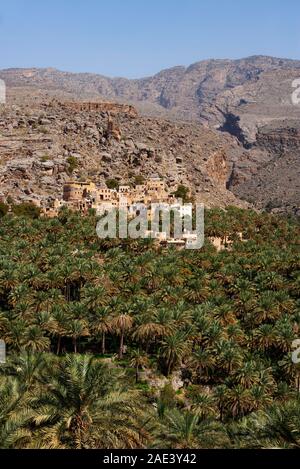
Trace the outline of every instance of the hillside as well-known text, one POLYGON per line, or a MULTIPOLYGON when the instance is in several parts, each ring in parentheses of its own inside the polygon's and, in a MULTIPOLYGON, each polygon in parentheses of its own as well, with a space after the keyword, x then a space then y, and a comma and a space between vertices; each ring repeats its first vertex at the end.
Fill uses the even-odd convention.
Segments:
MULTIPOLYGON (((7 84, 9 105, 29 105, 38 108, 41 102, 47 102, 54 97, 61 101, 97 101, 106 100, 133 104, 141 115, 140 120, 144 133, 137 139, 151 138, 152 126, 156 127, 154 141, 159 134, 159 119, 168 119, 167 126, 173 126, 172 137, 183 128, 191 130, 191 134, 206 134, 205 127, 210 129, 206 135, 215 136, 217 148, 222 149, 224 135, 224 150, 228 161, 226 177, 220 173, 228 188, 239 198, 251 201, 259 208, 273 207, 282 212, 299 213, 300 193, 296 177, 300 170, 299 156, 300 106, 293 105, 291 99, 293 80, 300 76, 300 61, 261 56, 255 56, 237 60, 205 60, 186 67, 180 66, 165 70, 151 77, 133 80, 122 78, 110 78, 97 74, 63 72, 52 68, 42 69, 10 69, 1 71, 0 76, 7 84), (227 141, 232 142, 234 150, 227 154, 227 141), (234 138, 228 140, 228 133, 234 138), (276 172, 276 186, 273 180, 276 172), (189 128, 187 121, 193 122, 189 128)), ((160 149, 180 158, 181 145, 171 144, 161 134, 160 149)), ((205 182, 193 172, 193 189, 199 184, 206 190, 205 182)), ((166 161, 176 174, 176 168, 171 159, 166 161)), ((183 160, 193 159, 184 150, 183 160)), ((189 174, 194 162, 186 166, 189 174)), ((213 171, 215 179, 220 177, 213 171)), ((186 179, 179 173, 179 179, 186 179)), ((99 150, 106 151, 106 147, 99 150)))
POLYGON ((63 183, 72 178, 90 179, 99 184, 103 184, 107 180, 113 178, 123 183, 133 182, 137 175, 147 176, 158 173, 171 189, 182 183, 189 187, 196 199, 210 206, 225 206, 229 204, 246 206, 246 202, 241 202, 225 187, 232 170, 234 158, 238 160, 243 151, 242 147, 232 137, 193 123, 182 123, 138 116, 132 107, 101 104, 89 104, 60 102, 54 100, 42 103, 4 106, 0 114, 0 154, 1 158, 0 173, 0 190, 4 199, 10 196, 16 201, 41 200, 61 196, 63 183), (111 110, 112 128, 108 133, 107 109, 111 110))

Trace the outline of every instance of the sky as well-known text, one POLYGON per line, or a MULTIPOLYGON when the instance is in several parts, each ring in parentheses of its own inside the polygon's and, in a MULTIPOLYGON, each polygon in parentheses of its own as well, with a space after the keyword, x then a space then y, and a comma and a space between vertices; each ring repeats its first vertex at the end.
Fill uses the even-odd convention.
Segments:
POLYGON ((152 75, 163 69, 178 65, 189 65, 200 60, 212 58, 238 58, 254 55, 269 55, 288 58, 300 59, 300 0, 0 0, 0 69, 15 67, 52 67, 71 72, 91 72, 111 76, 121 76, 135 78, 152 75))

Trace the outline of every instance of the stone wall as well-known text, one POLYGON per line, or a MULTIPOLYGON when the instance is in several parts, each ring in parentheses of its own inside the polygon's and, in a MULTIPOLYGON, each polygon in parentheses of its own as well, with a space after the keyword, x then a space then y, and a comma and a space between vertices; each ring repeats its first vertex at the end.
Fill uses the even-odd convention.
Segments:
POLYGON ((90 111, 99 112, 104 112, 109 113, 112 115, 122 114, 131 117, 137 117, 138 114, 136 110, 133 106, 118 103, 102 102, 67 102, 62 104, 63 107, 71 109, 78 112, 85 111, 92 112, 90 111))

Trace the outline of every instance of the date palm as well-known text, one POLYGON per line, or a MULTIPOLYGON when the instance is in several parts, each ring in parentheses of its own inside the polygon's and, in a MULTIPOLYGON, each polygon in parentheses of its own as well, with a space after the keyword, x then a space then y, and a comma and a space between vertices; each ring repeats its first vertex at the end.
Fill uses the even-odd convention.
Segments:
POLYGON ((236 318, 231 304, 226 304, 226 303, 217 307, 214 311, 214 317, 219 321, 221 325, 225 327, 229 325, 232 325, 236 323, 236 318))
POLYGON ((299 400, 295 400, 293 401, 289 401, 281 405, 273 405, 266 410, 258 413, 254 416, 254 420, 253 433, 260 438, 261 443, 261 447, 265 448, 280 447, 285 447, 293 449, 300 449, 300 411, 299 400))
POLYGON ((182 449, 205 448, 215 448, 226 446, 227 438, 222 426, 212 419, 207 418, 201 419, 197 414, 186 411, 181 411, 177 409, 165 411, 163 422, 161 428, 157 433, 156 446, 164 448, 182 449))
POLYGON ((276 337, 276 345, 281 351, 286 353, 286 352, 290 351, 293 340, 297 338, 295 334, 293 329, 293 325, 288 316, 284 316, 279 320, 277 321, 274 330, 276 337))
POLYGON ((5 330, 2 337, 8 345, 12 347, 13 350, 20 351, 23 346, 24 342, 24 338, 27 328, 27 324, 25 320, 17 318, 17 319, 10 320, 5 322, 5 330))
POLYGON ((133 323, 133 319, 129 314, 125 313, 120 313, 122 314, 118 314, 112 319, 111 323, 111 327, 113 332, 120 336, 119 355, 119 359, 122 359, 123 357, 124 343, 124 339, 126 334, 132 327, 133 323))
POLYGON ((225 405, 227 410, 234 419, 242 417, 246 414, 252 409, 253 405, 253 397, 248 389, 245 389, 242 385, 238 385, 228 391, 228 393, 225 405))
POLYGON ((188 354, 189 346, 188 338, 186 333, 181 331, 176 331, 171 335, 167 336, 162 342, 159 352, 159 355, 163 362, 166 375, 167 376, 173 371, 176 366, 180 365, 183 358, 188 354))
POLYGON ((264 351, 269 349, 275 345, 276 341, 276 336, 274 328, 274 326, 270 324, 262 324, 254 331, 253 338, 254 345, 258 347, 260 350, 264 351))
POLYGON ((250 388, 254 385, 259 383, 260 381, 260 376, 259 372, 257 368, 256 362, 252 361, 248 361, 243 364, 241 368, 236 371, 234 378, 238 384, 239 384, 245 388, 250 388))
POLYGON ((32 405, 34 413, 33 421, 37 429, 37 446, 44 448, 136 448, 144 447, 144 441, 148 436, 144 423, 146 420, 142 409, 143 403, 135 392, 129 392, 121 388, 118 373, 91 357, 76 355, 69 355, 50 369, 45 371, 43 380, 44 388, 33 400, 32 405))
POLYGON ((196 377, 194 378, 197 383, 201 383, 201 381, 206 381, 209 377, 211 373, 213 373, 214 368, 216 365, 216 356, 213 349, 207 349, 209 348, 203 349, 198 347, 193 353, 191 357, 188 361, 189 366, 196 377))
POLYGON ((225 415, 225 409, 228 398, 229 393, 230 391, 228 387, 224 384, 220 384, 222 385, 219 385, 214 388, 213 395, 218 406, 220 420, 222 423, 225 415))
POLYGON ((107 301, 106 296, 106 291, 104 287, 102 286, 89 286, 89 287, 85 289, 83 294, 84 296, 84 303, 89 311, 90 312, 94 312, 105 305, 107 301))
POLYGON ((52 320, 51 324, 50 331, 51 336, 57 338, 56 353, 58 356, 61 349, 61 345, 62 339, 68 335, 68 321, 69 319, 63 306, 64 305, 55 305, 51 310, 51 316, 52 320))
POLYGON ((280 315, 280 309, 276 298, 276 294, 272 291, 264 291, 260 296, 257 301, 257 305, 254 311, 254 315, 256 320, 256 324, 261 324, 266 321, 273 321, 277 319, 280 315))
POLYGON ((50 356, 45 354, 41 352, 34 353, 27 351, 22 351, 21 353, 10 355, 5 365, 2 365, 0 369, 0 373, 4 375, 13 377, 17 380, 19 387, 19 391, 35 390, 34 388, 38 382, 41 372, 47 361, 50 362, 50 356))
POLYGON ((161 308, 157 311, 152 311, 150 310, 144 314, 140 315, 137 319, 137 326, 133 334, 133 338, 146 345, 146 351, 150 344, 165 337, 171 333, 173 325, 172 316, 170 311, 163 308, 161 308))
POLYGON ((67 336, 71 337, 72 339, 74 349, 74 353, 76 354, 78 350, 78 340, 82 337, 86 337, 90 335, 88 328, 87 322, 83 320, 79 319, 76 319, 72 320, 68 323, 67 336))
POLYGON ((206 394, 201 393, 197 393, 193 398, 192 411, 196 414, 202 419, 203 419, 216 416, 216 401, 214 397, 214 396, 206 394))
POLYGON ((20 389, 17 380, 13 378, 0 378, 0 445, 1 449, 25 448, 31 440, 31 433, 29 429, 29 423, 31 416, 30 408, 25 405, 24 393, 20 389))
POLYGON ((50 340, 49 338, 45 336, 43 331, 39 326, 35 325, 31 325, 26 328, 26 330, 24 334, 23 345, 23 349, 31 351, 36 352, 49 350, 50 344, 50 340))
POLYGON ((135 368, 135 379, 136 383, 138 383, 139 377, 139 372, 140 368, 142 368, 146 367, 149 363, 149 361, 147 355, 140 351, 140 349, 136 349, 138 350, 133 350, 131 354, 131 358, 130 365, 135 368))
POLYGON ((90 317, 90 323, 91 335, 101 336, 101 352, 103 356, 106 351, 105 345, 106 335, 107 333, 111 332, 112 327, 111 322, 111 312, 109 307, 100 307, 93 312, 90 317))
POLYGON ((241 365, 243 359, 241 349, 234 342, 222 340, 216 344, 216 350, 218 357, 218 363, 219 367, 225 371, 229 375, 235 370, 237 370, 241 365))

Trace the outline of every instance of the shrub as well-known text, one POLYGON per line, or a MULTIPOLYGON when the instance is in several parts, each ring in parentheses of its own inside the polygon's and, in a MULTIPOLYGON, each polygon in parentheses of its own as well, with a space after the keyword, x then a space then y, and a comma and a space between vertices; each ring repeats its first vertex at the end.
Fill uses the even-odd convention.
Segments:
POLYGON ((78 162, 77 158, 73 156, 69 156, 67 159, 68 167, 68 172, 71 173, 78 167, 78 162))
POLYGON ((107 188, 112 189, 118 189, 119 185, 119 182, 115 179, 108 179, 106 182, 106 184, 107 188))
POLYGON ((40 214, 40 208, 35 205, 31 203, 20 203, 22 204, 14 205, 12 208, 13 213, 17 216, 22 216, 30 218, 35 219, 39 218, 40 214))
POLYGON ((145 178, 141 175, 136 175, 134 179, 134 184, 137 185, 141 185, 145 183, 145 178))
POLYGON ((185 203, 189 201, 189 188, 183 185, 179 185, 175 193, 174 194, 176 198, 181 198, 184 204, 185 203))
POLYGON ((46 155, 43 155, 40 159, 41 162, 45 162, 49 160, 50 158, 48 154, 44 154, 46 155))
POLYGON ((1 202, 0 203, 0 218, 1 218, 7 214, 8 210, 8 206, 5 204, 1 202))

